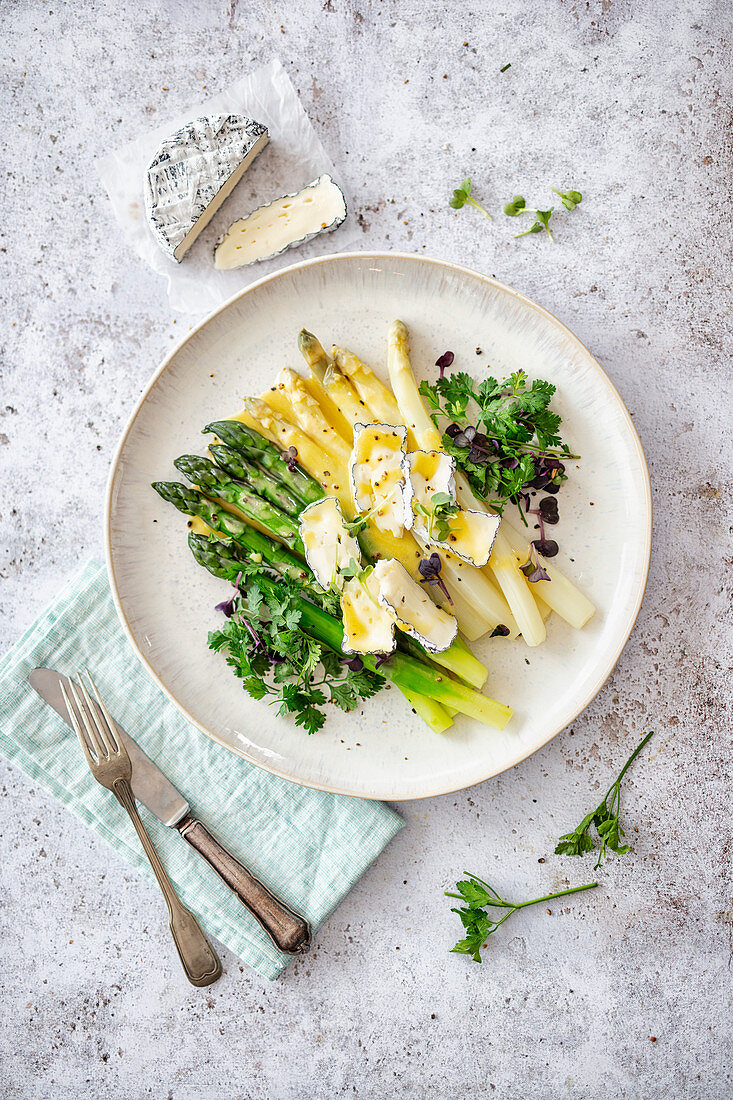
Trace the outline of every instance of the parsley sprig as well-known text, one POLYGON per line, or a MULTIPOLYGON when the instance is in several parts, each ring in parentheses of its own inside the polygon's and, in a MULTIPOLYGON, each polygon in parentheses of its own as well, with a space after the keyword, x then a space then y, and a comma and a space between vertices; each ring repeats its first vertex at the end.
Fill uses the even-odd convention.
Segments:
POLYGON ((500 512, 507 500, 516 500, 517 494, 542 474, 543 487, 555 492, 566 477, 560 458, 577 458, 563 442, 559 432, 561 417, 548 407, 556 389, 551 383, 537 378, 529 385, 525 371, 516 371, 505 382, 489 377, 477 385, 468 373, 458 372, 448 374, 432 383, 422 381, 419 392, 427 399, 437 427, 441 415, 451 421, 443 435, 444 447, 467 477, 475 494, 500 512), (553 472, 549 480, 544 477, 544 462, 553 472))
POLYGON ((225 652, 227 662, 241 680, 245 691, 255 699, 269 698, 272 703, 278 704, 278 715, 292 714, 296 724, 311 734, 323 727, 326 717, 321 708, 329 702, 346 711, 354 709, 361 700, 373 696, 384 684, 383 677, 360 666, 361 662, 347 661, 300 629, 301 612, 296 603, 304 595, 300 586, 279 577, 277 586, 257 573, 245 569, 240 576, 234 597, 228 604, 227 612, 230 616, 222 628, 209 633, 209 646, 212 650, 225 652))
POLYGON ((445 891, 445 896, 462 901, 464 906, 450 910, 459 916, 466 933, 465 938, 458 941, 452 949, 454 953, 468 954, 478 963, 482 963, 481 950, 488 938, 514 913, 523 908, 596 887, 599 883, 595 882, 551 893, 538 898, 517 903, 504 900, 488 883, 474 875, 464 871, 468 877, 456 884, 457 893, 445 891))
POLYGON ((453 191, 449 204, 452 208, 457 210, 468 204, 480 211, 488 220, 492 220, 491 216, 482 204, 479 203, 471 194, 472 188, 471 179, 467 177, 463 181, 461 185, 453 191))
POLYGON ((595 843, 589 832, 592 824, 595 828, 600 842, 600 848, 594 869, 598 869, 604 857, 609 849, 619 855, 627 853, 630 849, 630 845, 620 843, 625 834, 619 823, 621 795, 620 784, 628 769, 653 735, 653 731, 649 731, 628 759, 601 802, 595 809, 585 816, 576 829, 562 836, 555 849, 555 854, 576 855, 583 855, 595 848, 595 843))

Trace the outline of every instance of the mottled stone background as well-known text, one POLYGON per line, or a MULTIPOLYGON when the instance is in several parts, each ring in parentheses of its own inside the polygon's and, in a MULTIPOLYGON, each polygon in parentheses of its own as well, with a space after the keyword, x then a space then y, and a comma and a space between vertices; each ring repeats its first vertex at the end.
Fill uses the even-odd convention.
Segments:
POLYGON ((5 1098, 384 1098, 727 1097, 731 1095, 731 796, 729 631, 731 402, 725 342, 730 333, 731 5, 713 0, 572 2, 525 0, 452 5, 438 0, 132 3, 3 0, 0 434, 0 645, 10 645, 82 560, 101 551, 101 506, 111 451, 146 378, 189 325, 168 310, 162 285, 122 243, 93 170, 94 157, 275 55, 280 56, 330 154, 357 197, 364 247, 400 248, 457 260, 498 276, 556 312, 596 354, 626 399, 646 448, 654 491, 655 541, 649 587, 638 625, 609 683, 573 728, 513 771, 466 793, 400 806, 409 824, 320 934, 313 953, 270 986, 225 956, 226 976, 208 992, 188 988, 171 949, 158 895, 14 768, 2 764, 0 922, 2 1009, 0 1080, 5 1098), (459 930, 443 892, 467 866, 519 897, 591 876, 592 863, 553 858, 554 838, 580 817, 647 727, 658 730, 652 751, 628 777, 624 810, 635 852, 604 867, 594 894, 521 913, 491 941, 483 967, 448 952, 459 930), (548 183, 580 188, 582 208, 559 223, 554 248, 539 237, 512 240, 513 223, 447 209, 447 193, 467 172, 492 210, 516 190, 544 203, 548 183))

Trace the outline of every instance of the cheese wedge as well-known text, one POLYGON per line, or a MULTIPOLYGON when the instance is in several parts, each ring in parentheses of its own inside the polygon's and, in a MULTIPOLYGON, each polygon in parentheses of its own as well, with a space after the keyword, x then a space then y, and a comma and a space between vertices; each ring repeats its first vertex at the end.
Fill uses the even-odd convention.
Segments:
MULTIPOLYGON (((429 510, 432 505, 432 496, 437 493, 446 493, 450 498, 451 502, 455 502, 455 459, 441 451, 425 451, 419 450, 407 453, 412 489, 412 508, 419 504, 429 510)), ((417 530, 419 521, 416 514, 414 522, 417 530)))
POLYGON ((146 212, 151 230, 159 246, 171 258, 179 262, 237 184, 252 161, 269 142, 269 134, 265 126, 246 116, 231 114, 198 118, 190 122, 165 140, 158 149, 146 172, 144 188, 146 212))
POLYGON ((498 515, 490 515, 482 511, 461 510, 448 518, 449 534, 443 541, 431 538, 431 543, 448 550, 464 561, 477 567, 483 567, 488 563, 501 520, 498 515))
POLYGON ((460 510, 443 518, 449 533, 442 539, 437 536, 436 523, 418 509, 418 505, 430 512, 434 507, 433 498, 436 493, 447 494, 451 503, 455 503, 455 460, 443 452, 431 451, 411 451, 408 455, 412 488, 413 528, 416 536, 427 544, 447 549, 466 562, 477 567, 482 567, 488 563, 501 518, 481 511, 460 510))
POLYGON ((234 222, 216 245, 214 253, 215 268, 226 270, 236 268, 274 257, 289 248, 304 244, 318 234, 335 230, 346 218, 347 210, 344 195, 329 175, 323 175, 300 191, 284 196, 256 209, 245 218, 234 222))

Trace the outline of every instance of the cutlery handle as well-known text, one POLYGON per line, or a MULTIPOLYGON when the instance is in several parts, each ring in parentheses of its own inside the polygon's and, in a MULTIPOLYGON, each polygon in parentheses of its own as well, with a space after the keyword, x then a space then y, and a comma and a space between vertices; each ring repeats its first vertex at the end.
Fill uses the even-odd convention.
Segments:
POLYGON ((279 950, 292 954, 304 952, 309 948, 311 934, 308 922, 275 897, 246 867, 218 842, 202 823, 189 814, 175 826, 184 838, 210 865, 264 928, 279 950))
POLYGON ((189 982, 198 987, 210 985, 221 976, 222 970, 220 960, 195 917, 181 902, 166 872, 150 837, 139 815, 132 790, 127 780, 119 780, 114 783, 113 790, 120 803, 128 812, 166 900, 169 914, 169 925, 180 959, 189 982))

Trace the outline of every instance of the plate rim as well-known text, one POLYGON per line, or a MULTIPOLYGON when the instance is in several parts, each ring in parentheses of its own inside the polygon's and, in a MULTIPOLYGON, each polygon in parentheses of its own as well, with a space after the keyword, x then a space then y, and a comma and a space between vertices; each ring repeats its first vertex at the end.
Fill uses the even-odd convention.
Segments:
POLYGON ((643 446, 630 413, 615 384, 597 359, 575 333, 548 309, 494 277, 449 260, 407 252, 384 250, 360 250, 329 254, 299 261, 259 279, 238 291, 199 321, 164 358, 148 380, 125 425, 112 456, 105 491, 103 532, 105 560, 110 588, 117 615, 134 653, 158 687, 189 723, 217 744, 256 767, 303 787, 351 797, 396 801, 407 801, 452 794, 471 788, 503 774, 532 756, 552 741, 586 709, 604 687, 618 662, 639 616, 647 586, 650 566, 653 523, 653 508, 649 470, 643 446), (636 450, 643 481, 645 525, 642 562, 643 570, 629 624, 615 651, 571 716, 559 727, 554 729, 538 744, 528 750, 521 750, 500 768, 467 783, 440 789, 429 789, 395 798, 391 795, 356 792, 337 786, 299 779, 278 768, 254 759, 246 752, 228 743, 194 717, 165 685, 139 646, 126 616, 117 586, 113 557, 111 530, 114 482, 125 445, 136 420, 152 389, 177 355, 202 329, 245 295, 270 282, 301 269, 354 259, 397 260, 449 269, 462 275, 468 275, 504 292, 549 320, 586 355, 617 402, 636 450))

